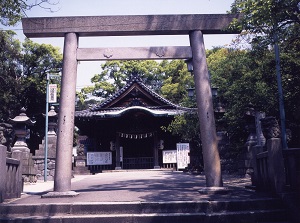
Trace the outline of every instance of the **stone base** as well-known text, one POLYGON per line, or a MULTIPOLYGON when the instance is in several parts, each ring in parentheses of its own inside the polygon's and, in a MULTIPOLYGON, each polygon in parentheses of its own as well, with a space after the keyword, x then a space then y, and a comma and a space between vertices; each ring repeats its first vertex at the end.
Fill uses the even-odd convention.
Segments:
POLYGON ((48 193, 41 196, 41 198, 59 198, 74 197, 80 194, 74 191, 61 192, 57 192, 53 191, 54 192, 48 192, 48 193))
POLYGON ((88 167, 82 166, 77 166, 79 167, 74 167, 73 172, 75 175, 89 175, 90 173, 90 169, 89 171, 88 167))
POLYGON ((15 146, 11 148, 11 152, 18 151, 29 153, 30 153, 30 149, 26 146, 15 146))
POLYGON ((120 167, 115 167, 115 170, 122 170, 122 168, 120 167))
POLYGON ((154 169, 160 169, 160 166, 154 166, 154 169))
POLYGON ((197 191, 201 194, 208 195, 217 195, 215 194, 222 195, 227 194, 231 192, 233 190, 226 187, 204 187, 200 189, 197 191))

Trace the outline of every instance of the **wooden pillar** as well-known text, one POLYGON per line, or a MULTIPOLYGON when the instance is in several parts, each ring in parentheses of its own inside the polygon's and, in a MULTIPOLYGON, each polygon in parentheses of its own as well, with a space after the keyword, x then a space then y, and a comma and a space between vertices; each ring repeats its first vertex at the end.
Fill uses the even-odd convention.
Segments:
POLYGON ((202 32, 198 30, 190 32, 190 42, 192 50, 192 57, 194 77, 196 94, 196 98, 198 110, 198 114, 200 123, 200 129, 202 145, 204 163, 204 167, 206 179, 206 187, 218 187, 223 186, 221 174, 221 170, 220 159, 218 149, 218 143, 217 139, 215 123, 213 106, 210 79, 208 72, 203 36, 202 32))
POLYGON ((72 165, 72 157, 74 126, 75 100, 76 90, 77 68, 77 64, 76 53, 78 46, 78 36, 74 33, 66 33, 64 41, 63 62, 61 85, 61 89, 60 108, 59 112, 58 125, 56 153, 56 165, 54 183, 54 193, 48 195, 55 197, 56 195, 60 197, 62 191, 64 194, 64 196, 73 196, 78 194, 71 191, 72 165))
POLYGON ((153 151, 154 165, 154 169, 160 169, 159 163, 158 160, 158 138, 157 133, 154 133, 153 140, 154 145, 153 146, 153 151))
POLYGON ((121 168, 120 157, 121 153, 120 152, 120 137, 118 133, 116 136, 116 141, 115 145, 116 149, 116 165, 115 169, 118 170, 123 168, 121 168))

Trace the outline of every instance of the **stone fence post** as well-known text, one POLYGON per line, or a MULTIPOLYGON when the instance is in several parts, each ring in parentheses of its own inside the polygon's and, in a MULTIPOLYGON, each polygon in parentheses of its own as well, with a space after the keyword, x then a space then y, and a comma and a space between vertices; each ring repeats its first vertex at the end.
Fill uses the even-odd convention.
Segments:
POLYGON ((22 174, 23 172, 23 165, 22 160, 23 156, 23 152, 18 150, 16 150, 12 152, 12 158, 20 161, 18 169, 17 168, 15 183, 16 181, 16 190, 18 195, 16 196, 20 197, 22 192, 23 192, 23 182, 24 182, 22 174))
POLYGON ((267 140, 268 161, 268 171, 269 181, 272 188, 276 193, 282 193, 286 184, 285 180, 286 178, 285 173, 285 169, 283 155, 282 147, 281 143, 281 139, 277 138, 272 138, 267 140))
POLYGON ((0 177, 0 203, 2 203, 4 201, 6 185, 6 152, 7 148, 3 145, 0 145, 0 168, 1 172, 0 177))

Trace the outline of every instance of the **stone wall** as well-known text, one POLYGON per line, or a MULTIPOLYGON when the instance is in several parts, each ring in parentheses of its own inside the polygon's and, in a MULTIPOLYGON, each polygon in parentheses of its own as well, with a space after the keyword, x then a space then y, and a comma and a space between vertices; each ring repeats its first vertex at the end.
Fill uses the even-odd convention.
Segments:
MULTIPOLYGON (((52 181, 54 180, 55 170, 56 150, 56 143, 57 139, 56 135, 52 135, 48 136, 48 143, 47 162, 47 180, 52 181)), ((45 161, 45 140, 41 141, 43 142, 39 146, 39 150, 35 151, 35 156, 33 156, 34 163, 34 167, 36 171, 36 176, 38 180, 42 180, 44 179, 45 161)))
MULTIPOLYGON (((38 180, 44 180, 45 161, 45 158, 43 157, 39 157, 35 156, 34 158, 33 156, 34 163, 34 167, 36 171, 36 176, 38 180)), ((51 158, 52 159, 47 159, 47 179, 48 181, 52 181, 54 180, 55 170, 55 159, 51 158)))

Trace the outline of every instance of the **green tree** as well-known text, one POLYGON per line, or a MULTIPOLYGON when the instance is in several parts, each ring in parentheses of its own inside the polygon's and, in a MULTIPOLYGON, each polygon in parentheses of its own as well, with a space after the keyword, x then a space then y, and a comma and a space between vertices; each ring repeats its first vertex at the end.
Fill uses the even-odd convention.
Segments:
MULTIPOLYGON (((235 0, 231 7, 231 13, 241 13, 242 17, 239 21, 236 20, 232 27, 237 28, 240 30, 246 30, 256 34, 262 35, 266 35, 269 40, 273 40, 273 37, 275 32, 280 36, 283 41, 288 34, 289 36, 289 28, 300 25, 300 8, 298 0, 267 0, 235 0)), ((299 36, 295 34, 294 38, 299 38, 299 36)))
MULTIPOLYGON (((162 82, 163 76, 158 62, 151 60, 138 61, 134 60, 128 61, 108 61, 102 65, 102 72, 96 75, 91 79, 92 83, 96 83, 94 87, 88 87, 82 89, 82 93, 86 95, 91 93, 96 96, 103 98, 106 98, 110 96, 125 85, 132 75, 136 75, 142 79, 144 84, 145 84, 154 90, 159 92, 162 82)), ((81 95, 81 98, 84 98, 84 96, 81 95)))
POLYGON ((22 94, 21 103, 27 107, 27 113, 32 115, 36 114, 40 114, 44 111, 46 88, 46 80, 47 74, 57 74, 61 71, 62 67, 62 55, 59 48, 53 46, 49 44, 40 44, 36 43, 26 38, 23 44, 23 58, 22 62, 23 66, 23 71, 24 81, 23 79, 24 90, 22 94))
MULTIPOLYGON (((277 92, 277 85, 275 73, 275 64, 273 52, 267 48, 254 47, 247 50, 225 49, 218 48, 208 51, 207 56, 208 63, 213 85, 219 87, 218 92, 218 96, 224 107, 226 108, 225 119, 228 126, 227 130, 230 134, 232 138, 232 142, 236 148, 243 145, 248 133, 245 128, 246 124, 245 116, 245 112, 250 103, 253 105, 257 111, 261 111, 265 112, 267 116, 273 116, 279 119, 278 101, 277 92)), ((296 74, 299 68, 299 53, 294 53, 299 46, 292 45, 291 53, 283 51, 282 56, 282 60, 283 86, 285 90, 285 98, 287 125, 295 133, 299 132, 300 121, 298 112, 300 108, 297 98, 300 98, 299 79, 299 75, 296 74)), ((299 137, 294 133, 294 141, 290 143, 294 145, 299 144, 299 137)))
MULTIPOLYGON (((47 74, 57 74, 61 71, 62 67, 62 54, 60 53, 60 49, 49 44, 41 44, 35 43, 29 39, 25 39, 22 52, 23 54, 22 60, 23 70, 22 87, 23 85, 22 93, 19 99, 20 102, 23 107, 27 108, 26 114, 30 117, 35 117, 36 123, 31 129, 31 134, 30 141, 28 142, 31 147, 29 148, 37 148, 40 141, 44 134, 45 129, 44 124, 45 124, 45 120, 42 114, 45 113, 46 95, 46 80, 47 74)), ((59 80, 54 79, 50 82, 58 84, 58 97, 60 88, 59 85, 59 80)))
POLYGON ((14 33, 11 31, 0 31, 0 81, 1 85, 0 92, 0 100, 1 104, 0 109, 0 118, 1 122, 7 122, 8 118, 12 118, 19 114, 21 108, 24 107, 27 109, 26 114, 30 117, 36 116, 37 124, 31 128, 32 139, 35 135, 43 135, 44 129, 44 120, 41 113, 45 113, 46 91, 46 73, 57 73, 61 70, 62 64, 62 55, 59 51, 59 49, 49 45, 33 43, 30 39, 26 39, 22 49, 20 42, 14 38, 14 33))
POLYGON ((163 68, 165 79, 161 88, 161 90, 162 96, 171 101, 178 104, 182 103, 188 99, 187 96, 187 89, 193 87, 194 87, 194 83, 192 75, 188 72, 186 63, 182 60, 173 60, 171 61, 164 61, 161 65, 163 68))
MULTIPOLYGON (((300 127, 298 115, 295 115, 295 110, 299 109, 297 97, 300 97, 298 88, 299 84, 298 72, 299 58, 299 42, 300 20, 300 4, 298 0, 292 0, 288 1, 284 0, 257 1, 253 0, 236 0, 232 6, 231 12, 237 12, 242 13, 242 19, 232 24, 233 28, 243 29, 252 34, 252 52, 259 53, 268 51, 268 48, 274 44, 278 44, 281 50, 280 55, 282 61, 281 66, 281 71, 283 91, 287 122, 290 126, 289 127, 293 126, 295 132, 300 132, 300 127)), ((273 77, 269 80, 276 78, 270 74, 271 70, 275 75, 275 70, 271 68, 268 70, 263 70, 273 77)), ((275 68, 275 56, 273 56, 274 59, 272 63, 275 68)), ((300 144, 300 140, 298 138, 298 145, 300 144)))
POLYGON ((20 104, 19 99, 22 93, 23 86, 22 85, 22 73, 21 60, 22 56, 21 53, 21 46, 19 41, 14 38, 15 33, 11 31, 0 31, 0 85, 1 83, 0 92, 0 122, 4 122, 10 117, 15 114, 15 111, 20 109, 20 104))
POLYGON ((251 104, 259 111, 263 111, 270 115, 277 115, 277 97, 273 97, 276 95, 277 91, 276 79, 272 77, 275 67, 272 53, 268 50, 261 52, 246 50, 222 49, 214 49, 208 52, 208 63, 213 85, 218 86, 218 98, 226 109, 225 118, 227 125, 227 130, 230 134, 235 148, 242 146, 245 142, 247 136, 245 114, 247 107, 251 104), (260 60, 262 56, 265 60, 260 60))
POLYGON ((46 10, 52 11, 51 7, 54 5, 58 4, 59 1, 55 2, 53 2, 50 0, 35 0, 37 1, 29 0, 0 0, 0 23, 3 25, 7 26, 11 26, 15 25, 20 21, 22 17, 26 15, 26 12, 30 10, 34 7, 38 7, 42 8, 46 10))

